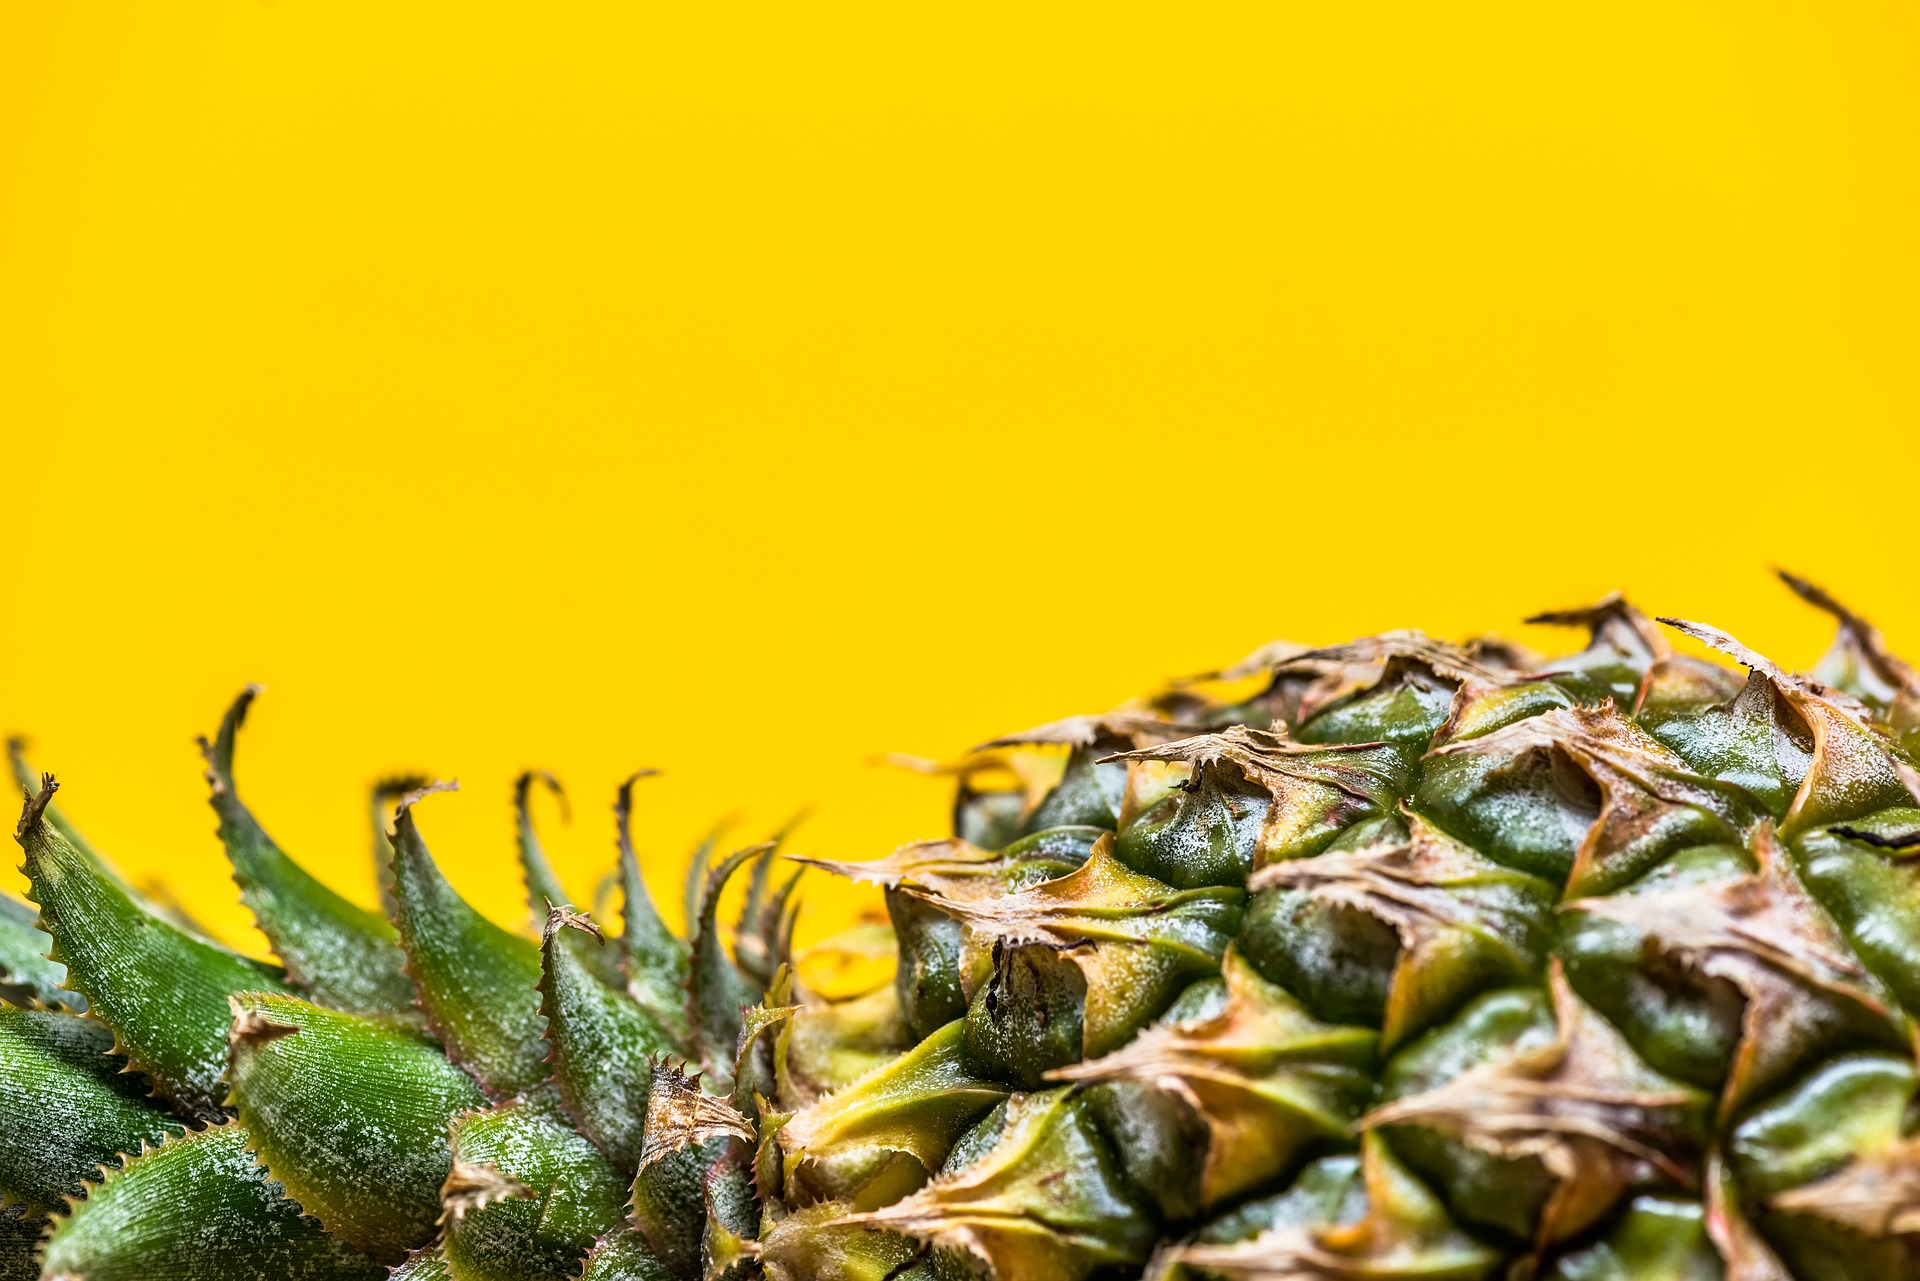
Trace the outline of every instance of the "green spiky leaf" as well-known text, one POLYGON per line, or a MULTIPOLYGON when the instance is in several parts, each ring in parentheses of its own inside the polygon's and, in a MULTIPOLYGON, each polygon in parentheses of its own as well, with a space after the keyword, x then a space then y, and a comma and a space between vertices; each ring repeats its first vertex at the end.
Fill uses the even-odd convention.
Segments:
POLYGON ((452 1276, 443 1246, 438 1242, 431 1246, 410 1253, 405 1261, 394 1268, 388 1275, 388 1281, 453 1281, 452 1276))
POLYGON ((231 1095, 263 1164, 300 1204, 337 1236, 381 1260, 393 1261, 428 1242, 440 1213, 439 1190, 451 1166, 447 1126, 454 1115, 483 1106, 483 1095, 435 1046, 405 1026, 323 1009, 290 995, 246 993, 233 1001, 231 1095))
POLYGON ((597 1242, 587 1256, 580 1281, 672 1281, 673 1275, 654 1253, 641 1232, 628 1226, 614 1229, 597 1242))
MULTIPOLYGON (((531 814, 531 794, 535 781, 543 784, 553 795, 561 809, 563 823, 571 820, 565 791, 557 778, 547 771, 524 771, 516 780, 514 790, 516 842, 533 930, 537 933, 544 931, 550 910, 556 907, 572 907, 580 901, 569 895, 546 854, 531 814)), ((585 940, 569 937, 564 945, 577 948, 577 959, 605 983, 617 985, 623 983, 617 951, 602 947, 580 946, 585 940)))
POLYGON ((689 979, 689 1016, 696 1048, 706 1070, 721 1088, 731 1088, 733 1060, 743 1025, 743 1011, 760 1001, 762 994, 741 972, 721 941, 717 922, 720 896, 731 876, 766 847, 751 846, 736 851, 712 867, 705 879, 695 911, 689 979))
POLYGON ((175 1139, 142 1154, 108 1177, 51 1230, 45 1258, 45 1276, 52 1281, 229 1281, 247 1276, 292 1281, 372 1281, 385 1275, 380 1265, 323 1232, 319 1224, 281 1196, 248 1151, 246 1130, 229 1123, 175 1139))
POLYGON ((187 1116, 208 1119, 223 1118, 221 1076, 225 1061, 229 995, 242 990, 280 988, 267 968, 192 938, 148 912, 44 820, 45 803, 58 786, 49 776, 39 796, 28 800, 17 832, 42 925, 52 937, 51 955, 68 969, 68 984, 88 998, 90 1012, 114 1031, 118 1051, 187 1116))
POLYGON ((85 996, 64 990, 66 968, 47 956, 51 939, 37 927, 38 913, 29 905, 0 893, 0 997, 22 1007, 33 1002, 84 1012, 86 1004, 85 996))
POLYGON ((212 744, 200 739, 219 830, 242 899, 287 970, 289 983, 309 993, 318 1003, 358 1013, 411 1013, 414 995, 394 927, 379 914, 358 907, 308 873, 281 850, 240 799, 232 772, 236 738, 259 687, 249 686, 230 707, 212 744))
POLYGON ((0 1281, 40 1281, 39 1256, 43 1239, 50 1225, 46 1217, 23 1206, 0 1205, 0 1281))
POLYGON ((482 1112, 456 1117, 452 1127, 454 1162, 441 1196, 445 1219, 444 1249, 453 1281, 541 1281, 578 1276, 581 1262, 596 1240, 621 1223, 627 1183, 601 1152, 569 1127, 552 1086, 542 1086, 523 1099, 482 1112))
POLYGON ((452 888, 431 857, 414 820, 413 807, 429 788, 404 797, 394 817, 396 922, 420 1006, 451 1059, 469 1071, 492 1099, 507 1099, 546 1077, 544 1023, 539 1013, 540 953, 535 945, 486 919, 452 888))
POLYGON ((540 991, 555 1083, 567 1112, 582 1132, 619 1167, 630 1172, 638 1167, 644 1144, 648 1094, 655 1059, 680 1050, 671 1036, 626 991, 610 988, 580 961, 577 950, 560 937, 571 932, 593 947, 601 943, 584 916, 554 909, 545 924, 540 991))
POLYGON ((686 996, 689 968, 688 943, 672 933, 661 919, 643 877, 631 834, 633 784, 658 772, 644 770, 629 777, 619 787, 615 809, 619 860, 617 874, 622 896, 621 966, 632 995, 690 1052, 686 996))
MULTIPOLYGON (((709 1169, 723 1157, 734 1139, 724 1133, 693 1146, 673 1147, 670 1141, 660 1160, 643 1161, 630 1190, 630 1215, 656 1257, 677 1281, 701 1281, 704 1237, 706 1179, 709 1169)), ((653 1098, 660 1099, 662 1091, 656 1082, 653 1098)))
POLYGON ((109 1056, 113 1036, 101 1025, 69 1013, 0 1007, 0 1202, 18 1202, 42 1210, 54 1209, 63 1196, 75 1195, 98 1166, 181 1132, 183 1127, 146 1096, 138 1077, 120 1072, 121 1061, 109 1056))

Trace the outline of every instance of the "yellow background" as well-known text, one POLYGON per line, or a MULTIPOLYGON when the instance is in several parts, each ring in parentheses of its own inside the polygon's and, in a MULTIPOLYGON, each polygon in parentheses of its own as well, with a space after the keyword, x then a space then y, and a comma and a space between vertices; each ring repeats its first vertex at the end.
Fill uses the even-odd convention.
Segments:
POLYGON ((218 930, 246 942, 190 746, 244 680, 269 683, 240 757, 241 788, 285 846, 355 898, 371 898, 360 792, 374 772, 413 765, 463 780, 421 823, 459 885, 502 919, 517 919, 506 784, 523 764, 554 768, 574 789, 576 820, 548 838, 577 888, 610 857, 610 789, 632 767, 656 765, 638 826, 664 898, 696 832, 736 806, 749 836, 812 801, 807 850, 863 858, 942 827, 942 788, 867 764, 881 750, 946 756, 992 733, 1113 702, 1277 635, 1318 642, 1406 623, 1453 636, 1623 587, 1652 609, 1710 619, 1789 662, 1811 661, 1829 629, 1764 576, 1771 561, 1800 567, 1920 646, 1909 509, 1920 406, 1920 11, 1906 3, 877 3, 693 0, 614 4, 22 3, 0 7, 0 456, 10 556, 0 720, 32 734, 73 815, 132 872, 165 877, 218 930))

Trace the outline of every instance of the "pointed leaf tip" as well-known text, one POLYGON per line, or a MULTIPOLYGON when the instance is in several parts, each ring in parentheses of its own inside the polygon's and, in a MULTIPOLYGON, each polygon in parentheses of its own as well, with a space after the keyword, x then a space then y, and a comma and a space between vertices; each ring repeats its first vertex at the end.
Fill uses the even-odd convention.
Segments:
POLYGON ((602 945, 606 942, 604 934, 600 928, 591 918, 589 913, 575 911, 570 903, 557 906, 548 898, 547 903, 547 916, 542 935, 543 941, 550 940, 562 929, 571 928, 589 935, 602 945))
POLYGON ((44 773, 39 792, 26 791, 22 814, 16 828, 16 840, 23 840, 30 831, 40 824, 47 808, 60 785, 52 773, 44 773))
POLYGON ((234 1017, 228 1034, 229 1050, 245 1045, 256 1046, 287 1036, 296 1034, 301 1030, 298 1026, 274 1021, 251 1006, 242 1002, 236 993, 228 998, 234 1017))
POLYGON ((459 791, 459 783, 457 779, 436 780, 414 788, 401 795, 396 804, 395 817, 396 823, 403 816, 408 815, 412 807, 427 797, 439 793, 459 791))

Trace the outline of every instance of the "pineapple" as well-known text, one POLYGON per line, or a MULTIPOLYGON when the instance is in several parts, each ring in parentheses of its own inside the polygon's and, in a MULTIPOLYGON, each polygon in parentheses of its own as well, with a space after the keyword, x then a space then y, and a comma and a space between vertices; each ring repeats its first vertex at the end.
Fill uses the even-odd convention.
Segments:
POLYGON ((1709 626, 1648 618, 1618 597, 1532 621, 1589 629, 1585 649, 1549 660, 1489 639, 1456 646, 1404 631, 1320 649, 1277 644, 1113 714, 1073 718, 989 742, 955 766, 954 832, 866 863, 787 856, 788 834, 722 856, 717 832, 694 855, 685 886, 687 937, 669 931, 648 895, 630 832, 635 775, 615 802, 619 928, 578 908, 543 853, 528 798, 553 778, 529 772, 515 789, 529 928, 505 929, 466 904, 437 868, 420 823, 446 785, 391 779, 373 790, 383 912, 350 904, 284 854, 240 798, 234 765, 249 689, 204 746, 211 799, 239 891, 275 952, 270 964, 224 949, 111 871, 14 752, 26 795, 17 830, 34 903, 0 902, 0 1281, 223 1278, 661 1281, 1086 1281, 1091 1278, 1490 1281, 1920 1281, 1920 1143, 1914 1016, 1920 1012, 1920 675, 1890 653, 1876 630, 1808 582, 1787 585, 1839 623, 1835 646, 1808 676, 1789 672, 1709 626), (809 869, 882 886, 897 960, 892 981, 843 1000, 808 991, 793 967, 797 880, 809 869), (1674 632, 1705 642, 1732 666, 1675 652, 1674 632), (738 879, 742 908, 723 928, 722 894, 738 879))

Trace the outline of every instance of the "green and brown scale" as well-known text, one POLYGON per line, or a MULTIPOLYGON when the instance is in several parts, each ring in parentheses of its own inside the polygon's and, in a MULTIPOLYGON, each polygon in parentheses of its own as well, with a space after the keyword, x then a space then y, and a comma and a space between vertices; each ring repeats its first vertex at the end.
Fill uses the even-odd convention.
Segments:
POLYGON ((240 893, 279 959, 265 964, 220 947, 121 880, 53 805, 56 782, 27 775, 18 834, 34 904, 0 901, 0 1281, 144 1281, 215 1278, 669 1281, 1076 1281, 1097 1277, 1471 1281, 1920 1281, 1920 1117, 1913 1041, 1920 986, 1920 680, 1865 623, 1804 582, 1788 582, 1841 626, 1835 646, 1810 675, 1791 674, 1708 626, 1645 617, 1618 598, 1533 621, 1591 629, 1585 650, 1549 660, 1491 640, 1456 646, 1404 631, 1319 650, 1280 645, 1131 707, 996 740, 959 763, 953 834, 865 864, 786 858, 781 839, 721 856, 710 839, 688 871, 684 940, 654 910, 629 835, 633 779, 616 803, 618 930, 577 910, 540 848, 522 778, 517 827, 532 929, 503 929, 463 901, 433 862, 415 816, 433 786, 402 779, 374 789, 384 913, 355 907, 283 854, 239 798, 233 757, 250 690, 205 747, 213 804, 240 893), (797 981, 791 957, 799 863, 883 886, 898 953, 894 982, 831 1001, 797 981), (1704 641, 1738 668, 1674 652, 1673 631, 1704 641), (745 905, 722 927, 721 893, 739 876, 745 905))

